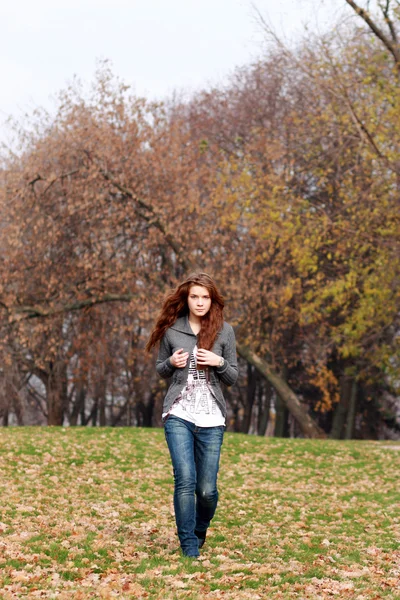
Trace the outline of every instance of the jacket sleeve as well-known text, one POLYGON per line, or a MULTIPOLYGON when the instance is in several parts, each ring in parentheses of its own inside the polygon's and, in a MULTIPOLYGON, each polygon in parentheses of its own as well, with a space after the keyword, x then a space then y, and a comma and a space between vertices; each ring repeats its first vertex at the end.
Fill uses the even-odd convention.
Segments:
POLYGON ((170 361, 170 357, 172 353, 171 347, 167 337, 167 333, 165 333, 161 340, 158 356, 156 363, 156 369, 158 373, 162 378, 166 379, 170 378, 173 374, 175 370, 170 361))
POLYGON ((229 329, 227 342, 224 346, 223 352, 224 364, 222 367, 217 367, 216 370, 220 380, 227 386, 232 386, 236 381, 238 377, 238 370, 236 348, 236 343, 234 331, 232 326, 228 325, 229 329))

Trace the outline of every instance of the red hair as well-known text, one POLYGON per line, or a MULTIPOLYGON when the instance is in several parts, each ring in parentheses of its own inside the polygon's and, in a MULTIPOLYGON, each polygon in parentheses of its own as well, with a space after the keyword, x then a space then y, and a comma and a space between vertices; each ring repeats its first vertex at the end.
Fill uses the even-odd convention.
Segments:
POLYGON ((173 325, 179 317, 189 314, 188 303, 188 299, 190 288, 195 285, 205 287, 209 292, 211 300, 210 310, 201 319, 201 327, 198 337, 197 347, 211 350, 217 337, 223 326, 223 315, 224 301, 223 297, 218 290, 214 281, 208 274, 202 272, 192 274, 180 284, 166 298, 148 341, 146 345, 146 350, 149 351, 161 340, 167 329, 173 325))

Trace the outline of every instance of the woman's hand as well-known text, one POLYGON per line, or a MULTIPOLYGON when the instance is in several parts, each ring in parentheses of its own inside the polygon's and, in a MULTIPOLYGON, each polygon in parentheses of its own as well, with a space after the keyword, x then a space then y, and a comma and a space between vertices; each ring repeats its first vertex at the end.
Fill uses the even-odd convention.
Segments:
POLYGON ((221 360, 221 356, 219 356, 212 352, 204 349, 198 349, 196 358, 197 366, 219 366, 221 360))
POLYGON ((188 352, 184 352, 183 347, 175 352, 174 353, 170 358, 171 365, 177 368, 183 368, 186 366, 189 354, 188 352))

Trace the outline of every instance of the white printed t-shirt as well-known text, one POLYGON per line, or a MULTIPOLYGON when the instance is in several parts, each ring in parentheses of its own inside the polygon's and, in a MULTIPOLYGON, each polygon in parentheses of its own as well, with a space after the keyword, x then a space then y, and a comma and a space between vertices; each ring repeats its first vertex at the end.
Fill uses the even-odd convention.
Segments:
POLYGON ((162 416, 164 420, 167 416, 174 415, 192 423, 200 427, 212 427, 225 425, 225 420, 207 381, 205 370, 197 370, 195 364, 197 353, 197 344, 190 357, 190 361, 187 382, 179 397, 175 401, 168 414, 164 412, 162 416))

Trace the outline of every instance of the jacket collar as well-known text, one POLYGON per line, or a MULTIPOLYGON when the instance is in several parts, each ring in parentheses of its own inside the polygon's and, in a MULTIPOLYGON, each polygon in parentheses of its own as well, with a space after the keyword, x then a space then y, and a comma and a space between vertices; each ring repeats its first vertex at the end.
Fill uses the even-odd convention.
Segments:
POLYGON ((175 322, 170 328, 177 331, 190 335, 194 336, 196 337, 193 331, 190 326, 188 318, 188 314, 178 318, 175 322))

